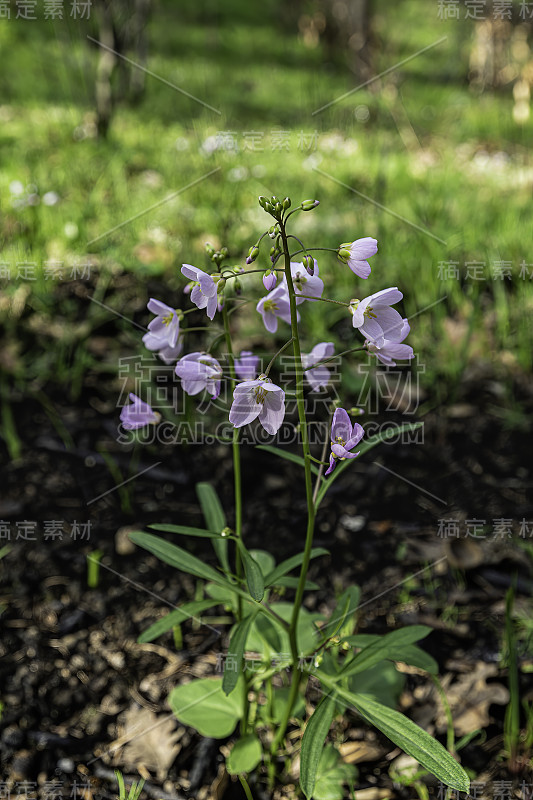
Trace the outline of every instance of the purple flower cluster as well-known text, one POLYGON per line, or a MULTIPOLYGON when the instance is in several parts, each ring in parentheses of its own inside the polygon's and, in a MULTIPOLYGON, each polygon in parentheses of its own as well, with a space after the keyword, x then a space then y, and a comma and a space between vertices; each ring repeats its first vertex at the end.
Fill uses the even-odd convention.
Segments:
MULTIPOLYGON (((216 358, 208 353, 197 351, 180 356, 183 350, 183 336, 179 326, 184 313, 151 297, 147 308, 154 316, 143 339, 145 346, 168 364, 176 362, 175 372, 187 394, 193 396, 205 391, 214 399, 219 396, 223 379, 222 368, 216 358)), ((365 348, 386 366, 394 366, 397 359, 412 359, 414 354, 411 347, 403 343, 410 330, 408 322, 392 306, 401 301, 403 296, 396 286, 373 293, 362 300, 352 300, 349 305, 353 327, 362 334, 365 348)), ((259 374, 259 357, 244 349, 234 361, 235 376, 239 381, 234 389, 229 419, 236 429, 257 420, 269 434, 275 434, 283 423, 285 412, 285 392, 265 374, 259 374)), ((209 274, 189 264, 182 264, 181 272, 190 281, 184 290, 198 309, 204 309, 211 321, 224 304, 224 287, 228 276, 220 273, 209 274)), ((262 275, 267 294, 258 301, 256 308, 267 330, 271 333, 277 332, 278 321, 291 322, 290 297, 286 274, 280 282, 274 265, 262 275)), ((352 452, 365 433, 357 422, 352 426, 347 412, 339 407, 334 413, 331 429, 331 452, 326 476, 331 473, 339 461, 355 458, 360 452, 352 452)), ((307 254, 301 262, 291 262, 290 270, 296 305, 301 306, 306 300, 313 302, 321 299, 324 288, 317 261, 307 254)), ((326 388, 331 378, 328 362, 334 357, 334 345, 330 342, 320 342, 308 353, 302 354, 303 374, 312 391, 317 392, 326 388)), ((372 271, 367 260, 377 253, 377 241, 369 236, 339 246, 338 257, 360 278, 367 279, 372 271)), ((125 429, 132 430, 159 421, 159 414, 134 394, 130 394, 131 404, 122 409, 121 420, 125 429)), ((256 248, 252 248, 247 264, 257 257, 256 248)), ((235 268, 234 275, 244 270, 235 268)))

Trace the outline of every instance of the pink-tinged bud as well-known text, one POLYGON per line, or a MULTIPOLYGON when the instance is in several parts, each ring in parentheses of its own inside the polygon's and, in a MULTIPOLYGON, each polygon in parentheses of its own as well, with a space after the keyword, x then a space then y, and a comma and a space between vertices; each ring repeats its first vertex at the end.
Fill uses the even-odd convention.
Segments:
POLYGON ((302 210, 307 211, 309 211, 313 209, 319 205, 319 201, 317 200, 307 199, 309 200, 306 200, 302 201, 301 206, 302 210))
POLYGON ((239 279, 235 279, 233 284, 234 290, 236 295, 239 296, 242 294, 242 285, 239 279))
POLYGON ((307 255, 303 257, 302 262, 306 269, 309 275, 313 276, 314 274, 314 260, 312 256, 307 255))
POLYGON ((277 278, 276 273, 269 270, 267 270, 264 275, 262 280, 265 288, 268 292, 275 288, 277 282, 277 278))
POLYGON ((256 245, 251 247, 250 247, 248 256, 246 260, 247 265, 248 264, 253 263, 256 259, 259 253, 259 249, 256 245))

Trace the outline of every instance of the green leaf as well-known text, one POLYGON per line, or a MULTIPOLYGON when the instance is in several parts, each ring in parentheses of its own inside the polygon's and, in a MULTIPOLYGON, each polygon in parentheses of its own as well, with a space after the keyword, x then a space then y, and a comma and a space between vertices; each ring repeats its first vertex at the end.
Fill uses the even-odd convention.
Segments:
MULTIPOLYGON (((414 644, 401 647, 395 652, 394 661, 400 661, 426 671, 431 674, 438 674, 438 665, 435 659, 418 646, 414 644)), ((351 645, 360 648, 366 647, 381 638, 379 635, 367 634, 357 634, 352 636, 343 637, 346 642, 351 645)))
MULTIPOLYGON (((283 719, 290 693, 290 687, 281 687, 273 690, 272 717, 272 721, 279 725, 283 719)), ((291 717, 303 717, 305 714, 305 701, 300 691, 297 696, 291 713, 291 717)))
MULTIPOLYGON (((403 425, 389 428, 365 440, 358 446, 360 454, 358 460, 369 451, 379 444, 395 437, 404 432, 417 430, 422 426, 422 422, 416 423, 407 423, 403 425)), ((317 510, 321 503, 330 486, 354 460, 352 459, 347 459, 338 463, 333 473, 327 478, 323 478, 322 483, 318 492, 315 504, 315 510, 317 510)))
MULTIPOLYGON (((277 580, 275 585, 280 587, 291 588, 297 588, 299 583, 299 578, 290 576, 285 576, 277 580)), ((306 580, 304 587, 304 591, 315 591, 321 588, 317 583, 312 581, 306 580)))
POLYGON ((396 654, 401 647, 412 644, 428 635, 433 630, 427 626, 414 625, 386 634, 365 648, 343 667, 340 674, 343 677, 356 674, 368 669, 384 659, 399 660, 396 654))
POLYGON ((342 800, 345 796, 343 788, 344 782, 351 781, 355 778, 357 771, 353 765, 347 764, 343 761, 341 756, 332 744, 328 744, 322 752, 318 768, 314 792, 313 796, 315 800, 342 800))
POLYGON ((339 632, 343 626, 347 618, 354 614, 358 607, 360 598, 360 590, 358 586, 350 586, 342 593, 334 610, 328 622, 318 631, 324 640, 329 638, 339 632))
POLYGON ((193 727, 203 736, 213 738, 225 738, 231 734, 242 715, 242 696, 240 692, 227 696, 222 689, 222 679, 213 679, 207 678, 192 681, 174 688, 169 695, 168 702, 173 712, 182 723, 193 727))
POLYGON ((187 535, 195 537, 202 537, 216 539, 221 537, 220 532, 217 532, 186 526, 162 523, 157 523, 148 525, 149 528, 158 531, 187 535))
POLYGON ((189 553, 185 550, 159 537, 143 532, 132 532, 129 536, 132 542, 144 548, 165 562, 173 566, 182 571, 187 572, 195 576, 224 585, 228 584, 228 581, 218 572, 204 562, 189 553))
POLYGON ((396 708, 401 693, 405 686, 406 678, 405 674, 398 671, 393 663, 389 661, 382 661, 373 667, 348 679, 348 689, 359 694, 368 695, 378 702, 392 708, 396 708))
MULTIPOLYGON (((304 553, 300 553, 281 562, 273 571, 266 575, 265 580, 265 586, 280 585, 278 582, 279 578, 285 575, 303 563, 304 553)), ((322 555, 329 555, 329 551, 323 548, 318 547, 316 548, 312 548, 310 558, 312 559, 322 555)))
POLYGON ((307 799, 313 796, 317 771, 325 740, 335 713, 335 698, 331 693, 322 698, 307 724, 303 735, 300 756, 300 785, 307 799))
POLYGON ((140 643, 150 642, 185 620, 195 616, 219 603, 219 600, 203 600, 201 601, 193 601, 185 604, 167 614, 149 627, 136 640, 140 643))
POLYGON ((227 696, 234 690, 237 684, 238 678, 242 673, 243 655, 249 630, 257 615, 258 611, 257 609, 235 626, 231 635, 228 652, 224 666, 224 673, 222 683, 223 690, 227 696))
MULTIPOLYGON (((270 445, 256 445, 256 449, 264 450, 290 462, 295 463, 305 468, 305 459, 302 457, 277 447, 270 445)), ((311 463, 311 470, 315 475, 319 475, 319 468, 313 463, 311 463)))
MULTIPOLYGON (((224 512, 216 491, 212 485, 204 482, 196 484, 197 495, 203 512, 208 530, 221 532, 226 526, 226 520, 224 512)), ((231 572, 228 556, 228 540, 223 538, 213 540, 213 547, 220 563, 226 574, 231 572)))
POLYGON ((236 742, 226 760, 226 765, 228 773, 233 775, 251 772, 257 767, 262 758, 262 748, 261 743, 255 734, 249 734, 236 742))
POLYGON ((264 550, 258 549, 249 550, 250 554, 259 565, 261 569, 262 574, 266 575, 273 571, 275 567, 275 560, 273 556, 268 552, 264 550))
POLYGON ((385 734, 388 738, 416 760, 439 780, 448 786, 459 791, 468 792, 470 785, 468 776, 464 770, 443 746, 404 715, 377 702, 368 696, 348 691, 331 680, 319 675, 320 680, 329 688, 335 688, 339 695, 355 707, 361 716, 385 734))
POLYGON ((259 603, 263 598, 265 586, 264 579, 261 569, 258 563, 252 556, 240 539, 237 544, 242 558, 245 574, 250 595, 259 603))

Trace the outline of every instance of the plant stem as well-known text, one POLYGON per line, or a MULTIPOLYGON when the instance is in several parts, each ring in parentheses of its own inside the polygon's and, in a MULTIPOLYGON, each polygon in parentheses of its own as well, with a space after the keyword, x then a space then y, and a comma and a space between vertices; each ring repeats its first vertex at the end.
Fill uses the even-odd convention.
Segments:
POLYGON ((293 338, 291 338, 278 350, 269 363, 263 374, 268 377, 269 372, 277 357, 293 342, 293 338))
MULTIPOLYGON (((242 537, 242 492, 239 429, 234 428, 233 432, 232 445, 234 476, 235 527, 235 538, 239 541, 242 537)), ((233 352, 227 307, 225 302, 222 311, 225 339, 227 350, 232 391, 236 385, 236 377, 233 352)), ((248 713, 249 709, 248 702, 248 686, 244 680, 243 697, 243 713, 241 723, 241 734, 245 735, 247 731, 248 713)), ((243 565, 239 547, 235 547, 235 568, 238 581, 241 586, 243 574, 243 565)), ((242 597, 238 595, 237 619, 241 622, 243 615, 242 597)))
POLYGON ((243 775, 239 775, 239 779, 246 795, 247 800, 253 800, 253 796, 250 789, 249 785, 246 779, 243 775))
MULTIPOLYGON (((233 457, 234 480, 235 522, 235 535, 238 540, 242 537, 242 497, 240 452, 239 439, 239 429, 234 428, 233 433, 232 445, 233 457)), ((225 303, 222 310, 225 338, 228 356, 230 377, 232 390, 236 387, 236 375, 235 371, 234 360, 227 308, 225 303)), ((239 582, 241 582, 243 573, 243 567, 240 552, 238 547, 236 547, 236 572, 239 582)), ((238 621, 242 620, 242 599, 239 595, 238 600, 238 621)))
POLYGON ((296 392, 297 405, 305 467, 305 483, 308 518, 303 562, 301 568, 289 631, 289 637, 292 659, 291 689, 283 717, 272 743, 271 752, 275 754, 284 736, 298 692, 301 674, 297 667, 298 663, 297 626, 310 559, 314 531, 315 511, 313 499, 312 473, 303 388, 303 368, 297 318, 296 298, 291 271, 290 255, 285 226, 283 221, 279 224, 285 259, 285 273, 289 295, 294 358, 295 362, 296 392))

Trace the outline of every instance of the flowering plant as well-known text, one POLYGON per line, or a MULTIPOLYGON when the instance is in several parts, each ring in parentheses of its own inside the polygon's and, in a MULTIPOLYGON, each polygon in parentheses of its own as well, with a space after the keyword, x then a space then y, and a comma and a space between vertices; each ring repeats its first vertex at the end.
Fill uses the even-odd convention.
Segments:
MULTIPOLYGON (((310 613, 302 606, 305 592, 318 587, 307 579, 310 561, 328 552, 312 546, 316 515, 328 489, 350 463, 387 438, 391 431, 365 439, 363 427, 343 408, 335 408, 321 457, 312 454, 304 389, 314 392, 327 387, 335 348, 331 342, 316 342, 309 353, 302 353, 299 323, 307 302, 330 302, 345 308, 362 340, 348 352, 367 351, 385 364, 414 357, 412 348, 403 342, 410 330, 406 319, 392 306, 402 301, 402 293, 394 286, 360 300, 341 301, 323 297, 324 283, 312 251, 287 230, 293 214, 314 210, 318 201, 305 201, 291 211, 291 200, 260 197, 259 203, 275 222, 250 249, 245 266, 227 267, 228 250, 207 249, 215 269, 210 273, 185 263, 182 268, 191 302, 211 319, 221 318, 224 332, 212 342, 207 352, 196 350, 182 356, 185 314, 151 298, 148 308, 155 316, 143 341, 167 363, 174 353, 175 373, 187 394, 219 398, 224 382, 231 389, 232 401, 226 412, 231 424, 235 506, 232 527, 227 525, 225 513, 212 485, 201 482, 196 488, 206 523, 202 530, 177 524, 151 525, 157 531, 210 539, 220 566, 216 568, 162 537, 141 531, 130 534, 131 540, 174 567, 205 581, 203 598, 182 604, 145 630, 139 641, 149 642, 191 617, 195 618, 222 602, 234 615, 222 677, 193 680, 175 687, 168 701, 178 719, 208 737, 225 738, 241 731, 227 758, 227 771, 239 777, 248 798, 252 797, 248 778, 260 765, 271 789, 290 772, 287 730, 292 724, 301 740, 299 782, 305 798, 343 797, 342 782, 354 780, 354 768, 344 763, 334 746, 324 744, 334 718, 352 708, 443 782, 456 790, 469 791, 468 775, 441 744, 392 707, 375 680, 396 673, 392 662, 403 661, 432 673, 438 671, 435 663, 417 644, 431 629, 417 624, 379 636, 353 634, 360 590, 354 585, 342 593, 329 619, 310 613), (296 400, 301 455, 269 445, 268 450, 295 463, 302 470, 307 506, 307 525, 303 550, 278 564, 265 550, 250 550, 244 541, 241 484, 241 432, 256 420, 268 434, 275 435, 284 423, 288 396, 296 400), (275 333, 280 323, 290 325, 290 336, 264 369, 250 349, 233 355, 231 315, 242 305, 241 284, 260 275, 267 293, 255 306, 268 333, 275 333), (281 353, 292 350, 294 384, 278 385, 269 375, 281 353), (304 697, 310 676, 322 697, 305 725, 304 697), (266 236, 273 240, 268 267, 248 269, 257 259, 266 236), (223 338, 229 373, 211 351, 223 338), (286 590, 296 589, 291 603, 279 599, 286 590), (245 654, 257 654, 252 661, 245 654)), ((332 251, 361 279, 369 278, 368 259, 377 253, 377 240, 367 236, 332 251)), ((121 419, 129 431, 158 421, 156 413, 136 395, 130 395, 134 405, 123 408, 121 419)))

